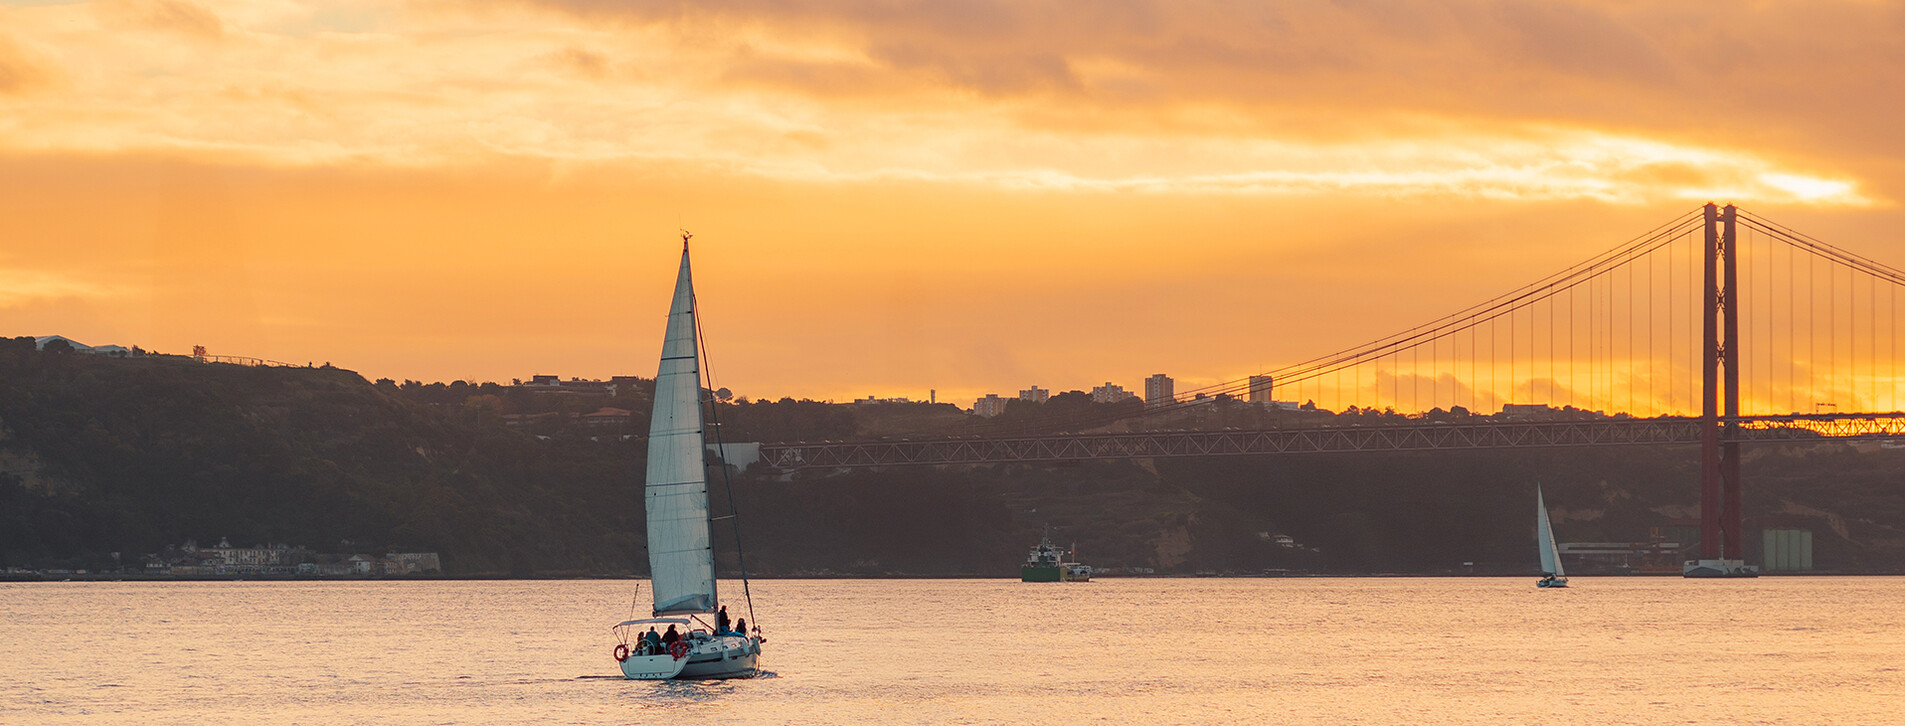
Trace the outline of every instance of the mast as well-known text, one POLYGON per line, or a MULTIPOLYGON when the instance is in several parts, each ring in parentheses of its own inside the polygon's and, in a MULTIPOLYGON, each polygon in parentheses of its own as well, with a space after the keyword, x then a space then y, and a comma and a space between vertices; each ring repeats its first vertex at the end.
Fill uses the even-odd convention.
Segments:
MULTIPOLYGON (((738 507, 735 502, 733 486, 728 475, 727 457, 718 416, 718 402, 711 395, 708 401, 709 430, 713 433, 716 454, 720 462, 720 469, 723 487, 728 500, 728 513, 736 550, 738 574, 742 584, 748 619, 759 630, 759 621, 752 608, 751 588, 745 563, 745 552, 741 535, 738 507)), ((714 391, 711 366, 703 366, 702 373, 706 378, 706 390, 714 391)), ((697 315, 695 332, 702 349, 701 355, 705 357, 705 337, 702 333, 697 315)), ((687 240, 693 236, 683 229, 684 255, 686 251, 687 240)), ((710 506, 709 511, 709 523, 712 528, 712 510, 710 506)))

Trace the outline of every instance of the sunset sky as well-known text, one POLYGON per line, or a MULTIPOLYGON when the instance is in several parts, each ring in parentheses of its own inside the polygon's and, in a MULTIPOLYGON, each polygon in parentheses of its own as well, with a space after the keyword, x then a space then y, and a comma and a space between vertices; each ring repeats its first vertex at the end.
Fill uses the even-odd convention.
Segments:
POLYGON ((373 378, 501 381, 532 376, 654 375, 682 227, 694 231, 697 283, 716 383, 745 396, 971 398, 1038 385, 1060 392, 1169 372, 1181 387, 1236 378, 1373 339, 1477 302, 1596 254, 1709 201, 1729 202, 1896 267, 1905 263, 1905 4, 1894 2, 1500 2, 1465 0, 1299 2, 838 0, 592 1, 0 0, 0 336, 62 334, 82 342, 334 364, 373 378))

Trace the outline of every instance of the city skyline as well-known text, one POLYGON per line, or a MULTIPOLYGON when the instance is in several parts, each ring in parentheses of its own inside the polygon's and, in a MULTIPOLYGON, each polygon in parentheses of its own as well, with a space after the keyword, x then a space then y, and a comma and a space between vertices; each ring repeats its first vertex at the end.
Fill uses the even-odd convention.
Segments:
POLYGON ((717 384, 741 395, 847 400, 872 392, 964 402, 1017 381, 1133 382, 1168 369, 1186 390, 1246 377, 1381 337, 1575 263, 1709 200, 1737 203, 1882 261, 1905 262, 1898 204, 1905 182, 1889 89, 1905 79, 1904 10, 1886 3, 1640 6, 1611 3, 1186 4, 1126 2, 1080 10, 1061 3, 906 5, 876 14, 855 3, 665 5, 529 0, 482 5, 153 0, 48 3, 7 0, 0 15, 0 320, 12 335, 64 335, 86 342, 335 364, 377 379, 504 381, 538 371, 590 378, 649 374, 681 227, 695 231, 699 291, 717 384))

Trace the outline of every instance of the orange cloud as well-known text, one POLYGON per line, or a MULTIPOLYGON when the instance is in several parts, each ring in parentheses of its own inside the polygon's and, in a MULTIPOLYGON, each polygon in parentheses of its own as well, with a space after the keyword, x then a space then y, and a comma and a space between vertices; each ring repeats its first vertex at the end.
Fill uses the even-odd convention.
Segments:
POLYGON ((908 108, 972 108, 974 99, 991 99, 1033 130, 1089 131, 1114 121, 1132 129, 1144 123, 1179 132, 1303 140, 1386 136, 1410 116, 1438 115, 1485 133, 1492 127, 1532 125, 1598 128, 1664 142, 1747 150, 1772 142, 1792 150, 1848 156, 1874 145, 1905 152, 1882 119, 1892 101, 1868 90, 1893 86, 1904 71, 1890 39, 1905 10, 1885 3, 1703 4, 1424 2, 1345 3, 1135 2, 1080 5, 1061 2, 730 2, 698 3, 543 0, 529 3, 596 21, 613 19, 711 43, 707 59, 729 69, 726 78, 818 97, 871 96, 908 108), (1220 115, 1186 112, 1216 106, 1220 115))
POLYGON ((1161 193, 1456 195, 1503 199, 1589 198, 1623 203, 1729 191, 1743 198, 1857 205, 1878 201, 1859 172, 1803 145, 1751 150, 1620 115, 1691 72, 1688 57, 1668 54, 1631 14, 1587 6, 1395 5, 1379 10, 1302 2, 1285 6, 1140 4, 1079 8, 1057 3, 711 5, 554 3, 555 15, 504 5, 385 13, 365 32, 281 32, 283 26, 312 30, 310 10, 235 1, 213 10, 175 2, 109 1, 89 14, 62 6, 14 11, 18 25, 46 34, 85 75, 60 102, 21 106, 11 122, 19 148, 106 152, 177 151, 244 164, 480 165, 497 156, 624 164, 684 163, 709 171, 807 183, 922 181, 1033 190, 1136 190, 1161 193), (1646 167, 1694 161, 1734 183, 1664 188, 1646 167), (125 22, 189 30, 170 42, 109 32, 125 22), (1825 179, 1836 187, 1779 185, 1765 179, 1825 179), (1563 27, 1574 32, 1566 41, 1538 42, 1563 27))
POLYGON ((13 40, 0 34, 0 95, 21 94, 51 85, 56 76, 55 72, 33 58, 13 40))
POLYGON ((883 0, 391 3, 362 0, 103 0, 0 9, 0 271, 32 297, 9 303, 8 326, 178 350, 200 343, 238 355, 335 362, 391 377, 507 379, 541 371, 593 376, 646 372, 655 290, 665 291, 675 228, 700 232, 703 291, 724 374, 746 395, 972 395, 1035 382, 1060 391, 1167 371, 1186 380, 1214 380, 1375 338, 1435 310, 1455 309, 1577 260, 1710 198, 1752 205, 1835 241, 1879 238, 1905 185, 1892 88, 1905 79, 1895 46, 1901 10, 1885 3, 1701 4, 1430 2, 891 2, 883 0))
POLYGON ((604 55, 578 47, 570 46, 540 57, 552 66, 588 79, 599 80, 609 77, 612 71, 609 59, 604 55))
POLYGON ((182 0, 98 0, 91 4, 103 22, 111 26, 124 27, 175 33, 199 39, 216 40, 224 36, 224 25, 218 16, 206 7, 182 0))

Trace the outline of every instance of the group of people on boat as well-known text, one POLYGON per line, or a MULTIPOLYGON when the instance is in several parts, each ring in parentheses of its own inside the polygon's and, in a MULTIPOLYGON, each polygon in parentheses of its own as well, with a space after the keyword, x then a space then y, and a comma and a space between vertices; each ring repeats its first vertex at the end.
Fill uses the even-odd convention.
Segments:
MULTIPOLYGON (((675 624, 669 624, 665 631, 658 633, 653 625, 633 643, 633 654, 646 656, 659 655, 670 652, 670 648, 676 643, 691 639, 704 639, 708 637, 704 631, 693 631, 685 635, 677 630, 675 624)), ((722 606, 716 616, 715 636, 728 635, 746 637, 747 627, 745 617, 731 623, 725 606, 722 606)))
POLYGON ((669 646, 681 640, 681 636, 674 624, 669 624, 665 633, 658 634, 654 627, 650 627, 645 633, 636 640, 634 654, 646 656, 659 655, 666 652, 669 646))
POLYGON ((746 618, 731 622, 724 604, 716 614, 716 635, 733 635, 746 637, 747 633, 746 618))

